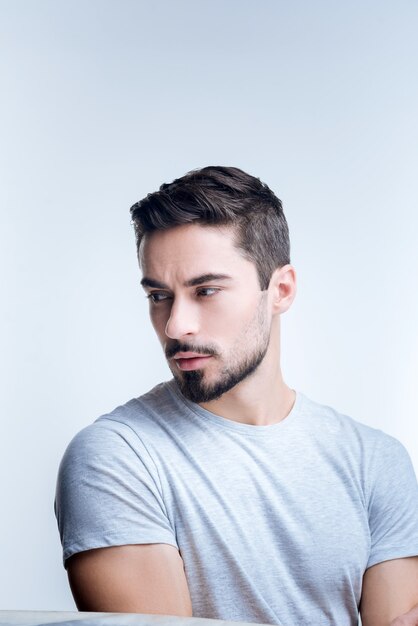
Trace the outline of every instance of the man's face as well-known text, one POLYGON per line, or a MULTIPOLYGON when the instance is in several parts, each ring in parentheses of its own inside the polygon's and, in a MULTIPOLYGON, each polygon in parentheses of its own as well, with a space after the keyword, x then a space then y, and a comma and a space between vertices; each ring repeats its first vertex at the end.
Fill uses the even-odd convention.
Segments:
POLYGON ((233 230, 229 227, 218 228, 193 224, 147 234, 141 248, 140 259, 143 275, 142 283, 150 301, 150 315, 152 323, 164 350, 170 368, 184 396, 195 402, 209 402, 218 398, 254 372, 265 356, 269 344, 271 319, 267 305, 267 292, 261 292, 255 265, 244 258, 234 245, 233 230))

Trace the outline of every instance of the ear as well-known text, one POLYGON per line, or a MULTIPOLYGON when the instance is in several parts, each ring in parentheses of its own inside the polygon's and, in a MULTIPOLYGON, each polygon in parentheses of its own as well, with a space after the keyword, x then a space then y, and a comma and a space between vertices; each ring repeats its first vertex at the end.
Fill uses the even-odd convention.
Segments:
POLYGON ((281 314, 287 311, 291 305, 296 295, 296 273, 294 267, 288 264, 275 270, 272 275, 269 286, 269 290, 271 293, 273 314, 281 314))

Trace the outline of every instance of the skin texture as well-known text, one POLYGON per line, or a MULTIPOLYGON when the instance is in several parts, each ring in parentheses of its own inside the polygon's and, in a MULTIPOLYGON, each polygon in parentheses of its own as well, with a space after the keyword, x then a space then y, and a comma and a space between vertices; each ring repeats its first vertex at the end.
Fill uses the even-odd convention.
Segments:
MULTIPOLYGON (((242 365, 260 351, 266 351, 263 360, 252 374, 220 397, 198 403, 208 410, 229 419, 255 425, 272 424, 285 418, 293 406, 296 394, 284 384, 280 367, 280 315, 289 308, 296 294, 296 276, 292 266, 287 265, 274 271, 268 290, 261 291, 255 266, 235 247, 231 228, 217 228, 192 224, 153 233, 146 237, 140 251, 140 263, 145 282, 166 286, 162 288, 146 286, 146 292, 150 297, 150 319, 165 353, 171 354, 177 344, 190 346, 191 350, 209 348, 216 353, 202 368, 202 386, 209 390, 225 378, 225 373, 238 371, 242 365), (187 281, 210 273, 229 276, 225 279, 206 281, 189 286, 187 281)), ((168 364, 175 378, 181 381, 186 378, 173 357, 168 359, 168 364)))
MULTIPOLYGON (((202 404, 218 399, 256 370, 264 358, 268 348, 270 336, 270 330, 266 314, 266 292, 260 292, 259 302, 241 337, 236 340, 227 360, 219 347, 212 345, 195 345, 192 340, 174 341, 166 351, 166 355, 172 364, 172 372, 184 396, 196 403, 202 404), (210 357, 212 361, 217 360, 222 360, 223 364, 216 378, 211 381, 207 380, 206 366, 208 361, 204 361, 200 367, 186 370, 178 369, 183 360, 175 358, 181 351, 196 351, 210 357), (247 337, 251 338, 250 346, 246 347, 245 341, 247 337)), ((214 288, 200 288, 199 299, 211 297, 215 297, 217 293, 214 288), (203 293, 212 293, 204 297, 203 293)), ((160 309, 171 301, 171 296, 157 303, 160 309)), ((187 359, 187 367, 191 365, 191 360, 187 359)))
POLYGON ((399 616, 393 620, 390 624, 390 626, 418 626, 418 605, 417 605, 407 613, 399 616))
MULTIPOLYGON (((192 224, 153 233, 145 237, 139 251, 139 262, 144 276, 143 283, 149 302, 151 321, 165 354, 170 368, 184 393, 208 410, 227 419, 256 426, 272 424, 285 419, 294 404, 295 393, 284 383, 280 367, 280 315, 288 310, 296 294, 296 276, 292 265, 287 265, 274 272, 267 290, 261 291, 255 266, 235 247, 233 231, 228 227, 217 228, 192 224), (187 350, 211 356, 193 369, 182 369, 176 355, 187 350), (219 394, 226 379, 226 388, 219 394)), ((153 613, 184 616, 192 616, 191 600, 180 553, 175 547, 163 544, 149 544, 96 549, 76 554, 68 560, 68 574, 73 594, 79 610, 98 611, 153 613)), ((418 626, 418 607, 410 611, 418 602, 418 558, 390 560, 372 567, 364 574, 361 607, 363 626, 418 626)))
POLYGON ((363 626, 377 626, 388 624, 395 626, 416 626, 418 622, 418 605, 414 608, 410 614, 405 615, 418 600, 418 556, 404 559, 396 559, 377 564, 366 570, 363 580, 362 595, 360 608, 363 626))
POLYGON ((145 544, 118 546, 91 550, 79 553, 68 559, 68 574, 70 585, 77 607, 81 611, 159 614, 182 616, 192 616, 192 606, 181 557, 176 547, 165 544, 145 544))

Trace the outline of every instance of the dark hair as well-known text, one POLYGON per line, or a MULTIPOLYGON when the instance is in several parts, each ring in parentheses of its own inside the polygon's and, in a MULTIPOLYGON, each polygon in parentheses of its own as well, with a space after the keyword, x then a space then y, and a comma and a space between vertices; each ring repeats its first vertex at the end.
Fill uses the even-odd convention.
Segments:
POLYGON ((261 290, 267 289, 273 270, 290 262, 290 248, 288 226, 282 208, 282 203, 265 183, 235 167, 209 166, 198 170, 194 170, 168 184, 162 184, 159 191, 149 194, 130 208, 138 249, 144 235, 147 233, 193 222, 210 225, 229 225, 234 228, 236 236, 235 246, 243 252, 245 257, 254 263, 258 273, 261 290))

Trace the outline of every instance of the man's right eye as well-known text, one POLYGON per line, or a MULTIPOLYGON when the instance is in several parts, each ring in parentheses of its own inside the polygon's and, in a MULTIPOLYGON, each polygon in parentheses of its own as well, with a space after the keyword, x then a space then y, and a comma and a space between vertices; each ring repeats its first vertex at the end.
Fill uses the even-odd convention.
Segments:
POLYGON ((158 303, 166 300, 170 298, 169 294, 157 292, 153 292, 149 294, 146 297, 154 303, 158 303))

